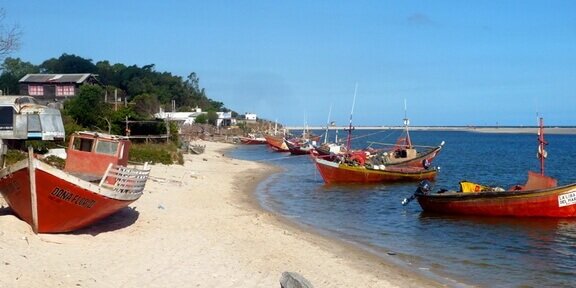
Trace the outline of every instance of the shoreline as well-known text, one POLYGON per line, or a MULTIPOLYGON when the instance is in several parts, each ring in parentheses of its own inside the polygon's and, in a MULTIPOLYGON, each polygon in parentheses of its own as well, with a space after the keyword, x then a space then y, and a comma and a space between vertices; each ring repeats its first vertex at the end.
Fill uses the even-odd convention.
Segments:
MULTIPOLYGON (((258 163, 270 167, 275 171, 269 171, 265 174, 260 175, 259 179, 248 189, 244 190, 247 195, 248 200, 246 203, 250 208, 265 214, 271 218, 272 225, 292 230, 307 242, 323 247, 333 253, 343 255, 342 258, 352 259, 350 264, 379 278, 377 275, 381 274, 383 269, 387 270, 385 274, 392 274, 396 276, 385 275, 388 279, 393 278, 392 285, 380 286, 373 287, 447 287, 465 286, 454 279, 442 278, 442 276, 421 271, 414 267, 410 267, 407 263, 407 259, 395 259, 395 257, 385 255, 385 251, 377 252, 373 249, 368 249, 357 244, 349 242, 327 232, 320 231, 315 228, 299 223, 270 211, 263 207, 260 203, 257 196, 257 189, 259 184, 274 174, 278 173, 282 173, 282 168, 271 164, 258 163)), ((236 147, 229 147, 221 150, 221 152, 227 153, 236 147)))
POLYGON ((343 241, 322 235, 262 208, 255 195, 258 184, 278 169, 261 163, 230 158, 222 154, 224 150, 234 148, 232 144, 206 142, 206 152, 200 155, 186 155, 184 165, 154 165, 143 196, 127 208, 87 228, 68 234, 34 234, 28 225, 10 213, 8 208, 0 209, 0 252, 4 256, 0 265, 0 287, 72 287, 257 287, 278 287, 281 274, 286 271, 299 273, 316 287, 445 287, 450 285, 427 278, 417 271, 406 269, 343 241))

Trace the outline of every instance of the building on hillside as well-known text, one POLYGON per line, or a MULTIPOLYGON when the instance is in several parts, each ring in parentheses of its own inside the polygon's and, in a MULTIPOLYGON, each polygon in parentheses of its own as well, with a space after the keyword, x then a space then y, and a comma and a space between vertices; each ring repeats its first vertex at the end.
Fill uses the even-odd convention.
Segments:
POLYGON ((245 113, 245 120, 247 121, 256 122, 257 120, 257 114, 253 113, 245 113))
POLYGON ((248 112, 243 115, 239 115, 237 121, 237 122, 242 123, 256 123, 258 119, 257 116, 257 114, 253 113, 248 113, 248 112))
MULTIPOLYGON (((160 112, 154 115, 157 119, 161 119, 169 121, 173 121, 177 122, 179 126, 186 125, 190 125, 195 123, 196 117, 202 114, 207 114, 207 112, 203 112, 201 108, 196 107, 193 112, 164 112, 161 107, 160 112)), ((216 124, 217 127, 227 127, 235 124, 237 120, 232 118, 232 112, 217 112, 218 118, 216 124)))
POLYGON ((179 126, 187 124, 193 124, 198 116, 202 114, 206 114, 206 112, 202 112, 203 109, 197 108, 193 111, 189 112, 165 112, 161 107, 159 113, 153 115, 158 119, 177 122, 179 126))
POLYGON ((67 99, 76 96, 79 90, 79 87, 84 84, 91 84, 102 85, 98 79, 96 74, 85 73, 83 74, 28 74, 19 80, 20 94, 23 95, 27 95, 36 98, 40 103, 45 104, 55 102, 62 102, 67 99))
POLYGON ((218 127, 228 127, 236 124, 236 118, 235 120, 232 116, 232 112, 216 112, 218 116, 218 119, 216 125, 218 127))

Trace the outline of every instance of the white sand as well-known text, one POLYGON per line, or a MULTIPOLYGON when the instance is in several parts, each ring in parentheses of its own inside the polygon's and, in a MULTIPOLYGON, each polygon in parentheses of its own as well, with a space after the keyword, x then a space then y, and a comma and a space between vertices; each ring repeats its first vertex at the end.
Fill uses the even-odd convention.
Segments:
POLYGON ((316 287, 439 287, 443 285, 424 278, 417 274, 400 268, 336 240, 324 238, 290 224, 259 208, 252 194, 256 183, 275 169, 261 164, 227 158, 220 152, 231 145, 206 141, 206 152, 201 155, 186 155, 185 165, 154 165, 144 195, 130 207, 86 229, 70 234, 34 234, 28 225, 11 214, 9 208, 0 209, 0 287, 280 287, 279 282, 282 271, 292 271, 301 274, 316 287))

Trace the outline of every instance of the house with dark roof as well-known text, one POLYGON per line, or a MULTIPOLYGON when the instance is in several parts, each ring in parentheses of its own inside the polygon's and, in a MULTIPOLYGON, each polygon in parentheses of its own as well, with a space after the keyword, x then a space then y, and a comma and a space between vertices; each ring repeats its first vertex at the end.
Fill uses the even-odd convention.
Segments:
POLYGON ((20 95, 27 95, 36 98, 41 103, 62 102, 68 98, 74 97, 78 93, 80 85, 87 84, 95 84, 102 85, 98 79, 96 74, 84 73, 86 74, 28 74, 19 80, 20 95))

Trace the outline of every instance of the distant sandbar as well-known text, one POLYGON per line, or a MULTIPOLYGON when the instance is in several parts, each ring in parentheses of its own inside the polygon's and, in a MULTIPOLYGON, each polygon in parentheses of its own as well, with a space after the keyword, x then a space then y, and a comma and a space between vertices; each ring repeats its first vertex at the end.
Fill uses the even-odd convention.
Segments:
MULTIPOLYGON (((538 127, 507 127, 479 126, 478 127, 472 126, 411 126, 410 131, 461 131, 466 132, 489 133, 525 134, 536 134, 538 127)), ((545 127, 546 134, 570 134, 568 135, 576 134, 576 127, 545 127)), ((405 129, 402 126, 353 126, 354 130, 389 130, 405 129)), ((345 130, 349 127, 339 126, 331 127, 328 130, 345 130)), ((325 127, 307 127, 311 130, 325 130, 325 127)), ((290 130, 301 130, 305 127, 286 127, 290 130)))

